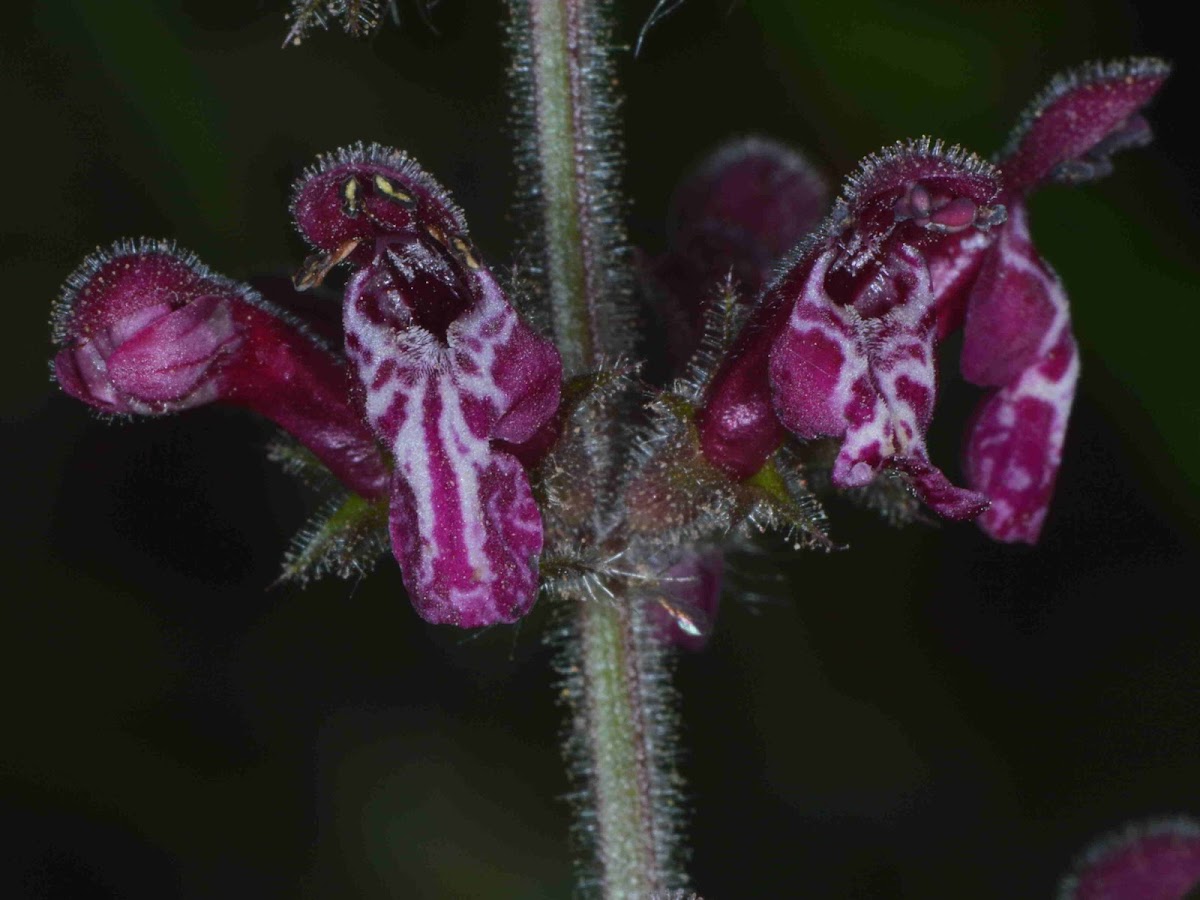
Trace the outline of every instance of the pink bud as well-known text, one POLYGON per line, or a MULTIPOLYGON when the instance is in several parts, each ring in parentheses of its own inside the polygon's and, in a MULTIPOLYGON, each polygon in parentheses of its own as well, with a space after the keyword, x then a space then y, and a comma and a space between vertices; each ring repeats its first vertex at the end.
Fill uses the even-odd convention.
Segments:
POLYGON ((830 201, 830 190, 825 180, 802 155, 785 145, 763 137, 747 137, 731 141, 716 149, 682 180, 673 195, 668 227, 669 249, 650 265, 652 291, 665 324, 668 355, 674 369, 679 369, 700 345, 706 316, 717 288, 730 275, 741 302, 750 303, 770 278, 774 265, 818 224, 830 201))
POLYGON ((53 363, 57 379, 67 393, 107 413, 151 415, 171 413, 218 401, 248 407, 289 431, 354 491, 371 498, 383 492, 388 477, 385 462, 353 399, 346 365, 325 346, 249 287, 209 271, 196 257, 165 241, 123 241, 88 258, 67 281, 55 313, 55 338, 61 348, 53 363))

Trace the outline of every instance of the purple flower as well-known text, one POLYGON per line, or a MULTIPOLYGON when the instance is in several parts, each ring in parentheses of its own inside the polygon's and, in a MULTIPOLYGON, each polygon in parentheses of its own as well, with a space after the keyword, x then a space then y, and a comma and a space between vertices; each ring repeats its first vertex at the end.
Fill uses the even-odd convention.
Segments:
POLYGON ((899 144, 865 160, 849 181, 829 220, 798 251, 763 296, 713 383, 697 421, 703 450, 709 460, 739 478, 756 473, 782 440, 784 427, 803 439, 838 437, 843 441, 831 475, 839 488, 866 485, 885 466, 907 473, 919 495, 941 514, 959 519, 977 514, 987 503, 982 497, 951 485, 928 458, 923 439, 932 413, 935 385, 933 343, 937 325, 937 306, 926 255, 961 232, 986 229, 1003 217, 994 203, 1000 189, 998 174, 987 164, 959 150, 924 140, 899 144))
POLYGON ((1119 834, 1102 840, 1084 854, 1060 887, 1059 900, 1182 900, 1200 885, 1200 826, 1188 819, 1176 818, 1131 826, 1119 834))
POLYGON ((697 418, 702 450, 711 462, 738 479, 757 473, 789 431, 804 440, 831 436, 841 441, 831 480, 843 489, 865 485, 884 467, 903 473, 920 500, 948 519, 979 518, 983 529, 999 540, 1036 542, 1051 497, 1079 367, 1063 287, 1032 246, 1024 201, 1028 190, 1051 179, 1075 183, 1107 173, 1111 152, 1149 140, 1148 127, 1138 112, 1168 75, 1166 65, 1149 59, 1090 66, 1055 80, 1024 117, 997 167, 925 140, 899 144, 865 160, 849 179, 832 215, 813 237, 800 246, 759 301, 746 327, 710 384, 697 418), (965 329, 962 369, 967 380, 997 390, 985 399, 969 430, 964 460, 970 489, 954 486, 930 460, 924 445, 936 392, 936 343, 961 325, 965 329))
POLYGON ((559 403, 563 367, 557 350, 523 323, 468 240, 466 223, 443 189, 407 156, 384 148, 358 146, 323 159, 298 182, 292 210, 299 230, 318 250, 300 277, 302 284, 320 279, 331 266, 347 259, 355 269, 346 289, 344 316, 346 352, 363 390, 368 422, 392 455, 390 530, 393 549, 417 611, 428 621, 470 627, 517 620, 529 610, 536 596, 543 535, 541 517, 521 462, 502 446, 526 443, 553 418, 559 403))
POLYGON ((1170 69, 1161 61, 1137 59, 1089 66, 1055 79, 1024 115, 999 163, 1005 182, 1004 202, 1010 217, 994 242, 979 254, 979 273, 966 301, 962 371, 968 382, 995 389, 981 404, 968 431, 964 463, 969 483, 988 498, 991 506, 979 519, 980 526, 996 540, 1035 542, 1039 536, 1052 495, 1079 369, 1077 348, 1070 327, 1067 297, 1059 278, 1035 250, 1029 232, 1026 199, 1031 190, 1052 180, 1073 184, 1097 178, 1111 171, 1110 155, 1117 150, 1149 142, 1149 127, 1139 111, 1161 87, 1170 69))
POLYGON ((165 241, 124 241, 92 255, 68 278, 54 315, 54 334, 60 349, 53 362, 55 376, 66 393, 102 411, 117 414, 160 415, 218 402, 246 407, 280 425, 310 449, 347 486, 368 499, 384 493, 389 477, 382 454, 354 399, 350 374, 345 362, 295 320, 249 287, 211 272, 196 257, 165 241))

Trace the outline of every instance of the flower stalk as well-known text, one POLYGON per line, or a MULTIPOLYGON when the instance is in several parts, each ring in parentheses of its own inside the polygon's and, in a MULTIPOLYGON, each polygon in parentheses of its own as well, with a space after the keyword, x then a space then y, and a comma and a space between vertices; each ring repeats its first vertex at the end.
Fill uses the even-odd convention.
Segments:
POLYGON ((530 249, 541 271, 545 295, 567 377, 584 373, 628 349, 629 330, 627 252, 617 181, 622 149, 615 123, 616 100, 612 95, 608 4, 602 0, 511 0, 510 13, 517 129, 521 142, 517 163, 523 177, 523 194, 534 201, 530 211, 537 233, 530 249))
MULTIPOLYGON (((621 142, 614 121, 607 3, 600 0, 514 0, 510 3, 515 102, 522 148, 517 155, 527 194, 537 199, 531 214, 538 226, 538 240, 531 250, 538 266, 557 344, 568 376, 593 372, 626 349, 629 274, 616 183, 621 142)), ((682 877, 671 871, 677 814, 671 762, 674 758, 673 695, 661 643, 650 631, 641 599, 617 581, 605 581, 605 598, 571 603, 566 614, 572 619, 561 636, 562 696, 570 706, 566 756, 579 786, 575 835, 594 858, 580 861, 585 887, 606 898, 643 898, 681 886, 682 877)), ((604 423, 595 423, 602 454, 589 454, 588 464, 602 470, 612 466, 612 446, 603 440, 604 423)), ((603 521, 606 510, 598 509, 592 521, 603 521)))

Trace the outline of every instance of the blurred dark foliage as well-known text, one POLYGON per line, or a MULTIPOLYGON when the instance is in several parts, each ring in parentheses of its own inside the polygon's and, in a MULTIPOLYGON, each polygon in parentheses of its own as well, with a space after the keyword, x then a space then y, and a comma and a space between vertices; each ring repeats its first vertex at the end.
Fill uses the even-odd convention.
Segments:
MULTIPOLYGON (((66 0, 6 6, 0 38, 6 224, 0 232, 13 346, 4 364, 4 736, 0 753, 0 896, 17 898, 308 897, 568 897, 571 886, 555 706, 541 639, 547 604, 520 626, 471 636, 422 624, 390 567, 362 582, 269 590, 288 540, 308 511, 306 495, 263 458, 270 429, 236 414, 208 410, 160 421, 107 425, 47 383, 48 306, 65 274, 95 245, 125 235, 171 236, 231 277, 289 271, 304 255, 285 214, 289 182, 317 153, 363 138, 406 147, 457 194, 488 257, 504 261, 513 238, 499 2, 444 0, 429 31, 415 16, 365 42, 331 32, 282 51, 284 2, 66 0)), ((1200 402, 1196 390, 1197 178, 1192 131, 1197 88, 1190 34, 1166 10, 1120 2, 834 4, 693 0, 649 33, 639 61, 623 61, 633 238, 652 253, 661 246, 665 204, 678 173, 727 134, 765 131, 803 147, 832 172, 845 173, 858 157, 897 138, 928 132, 988 153, 1051 73, 1086 59, 1148 52, 1175 59, 1178 71, 1149 115, 1160 137, 1152 149, 1122 157, 1111 180, 1083 191, 1049 190, 1035 202, 1037 240, 1067 282, 1084 356, 1082 392, 1044 544, 1034 550, 997 546, 966 525, 891 530, 860 510, 834 505, 834 534, 853 548, 835 555, 768 553, 738 561, 739 600, 728 598, 709 652, 681 660, 697 886, 707 898, 1045 898, 1074 853, 1096 833, 1155 812, 1200 812, 1199 579, 1200 402)), ((942 422, 962 422, 974 395, 946 368, 942 422)), ((936 433, 933 458, 952 461, 959 435, 936 433)), ((642 22, 630 17, 620 32, 632 45, 642 22)))

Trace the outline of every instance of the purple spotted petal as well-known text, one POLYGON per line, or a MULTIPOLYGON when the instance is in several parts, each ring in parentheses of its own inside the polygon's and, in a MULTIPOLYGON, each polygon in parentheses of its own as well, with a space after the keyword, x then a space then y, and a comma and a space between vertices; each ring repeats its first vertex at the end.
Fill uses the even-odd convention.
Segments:
POLYGON ((524 469, 514 456, 495 447, 492 440, 521 441, 533 436, 558 408, 562 364, 555 348, 523 325, 486 268, 456 265, 452 254, 434 238, 400 235, 376 240, 377 260, 357 273, 348 285, 345 309, 347 351, 366 393, 366 407, 372 426, 391 451, 395 462, 390 525, 394 551, 416 609, 426 621, 470 627, 514 621, 529 611, 537 592, 537 562, 542 546, 542 524, 524 469), (449 323, 428 304, 431 287, 435 295, 451 290, 463 308, 449 323))
POLYGON ((1138 112, 1162 86, 1171 69, 1164 61, 1150 58, 1136 58, 1105 63, 1092 63, 1056 76, 1023 115, 1001 157, 1007 191, 1023 192, 1048 179, 1076 183, 1101 177, 1111 171, 1110 155, 1120 150, 1150 142, 1150 127, 1138 112))
POLYGON ((58 382, 67 393, 107 413, 152 415, 170 413, 217 401, 248 407, 292 433, 352 489, 366 497, 380 496, 387 486, 387 467, 354 399, 345 362, 248 287, 211 272, 192 255, 161 241, 125 241, 89 257, 68 281, 55 314, 55 336, 61 348, 53 363, 58 382))
POLYGON ((986 533, 999 540, 1036 543, 1053 493, 1079 370, 1078 352, 1070 330, 1068 303, 1062 284, 1029 244, 1023 211, 1018 210, 1010 230, 1000 241, 970 300, 963 357, 964 374, 978 383, 1002 386, 983 401, 966 436, 965 466, 970 484, 990 499, 991 506, 978 522, 986 533), (1021 330, 1020 315, 1028 315, 1028 333, 1021 330), (988 328, 996 329, 996 340, 992 340, 988 328))
POLYGON ((1177 818, 1130 827, 1123 833, 1104 840, 1087 852, 1077 864, 1076 871, 1065 880, 1060 889, 1059 900, 1183 900, 1200 886, 1200 826, 1190 820, 1177 818))

